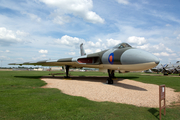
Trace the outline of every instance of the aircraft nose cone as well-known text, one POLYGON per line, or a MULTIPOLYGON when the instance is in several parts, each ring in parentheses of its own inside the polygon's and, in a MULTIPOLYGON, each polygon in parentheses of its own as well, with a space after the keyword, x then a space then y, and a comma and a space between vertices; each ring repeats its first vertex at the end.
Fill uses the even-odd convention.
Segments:
POLYGON ((124 64, 136 64, 147 63, 154 62, 155 64, 159 64, 160 61, 159 60, 157 57, 150 53, 139 49, 130 49, 126 51, 122 54, 121 59, 121 63, 124 64))

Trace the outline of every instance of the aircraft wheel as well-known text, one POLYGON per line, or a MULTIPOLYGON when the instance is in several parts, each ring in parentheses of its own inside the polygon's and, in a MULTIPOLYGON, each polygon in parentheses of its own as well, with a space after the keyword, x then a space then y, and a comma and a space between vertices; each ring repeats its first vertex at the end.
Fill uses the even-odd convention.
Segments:
POLYGON ((68 76, 64 76, 64 78, 71 78, 68 76))
POLYGON ((167 71, 166 73, 165 71, 164 75, 168 75, 167 71))
POLYGON ((113 84, 113 80, 112 80, 108 78, 106 83, 109 84, 113 84))

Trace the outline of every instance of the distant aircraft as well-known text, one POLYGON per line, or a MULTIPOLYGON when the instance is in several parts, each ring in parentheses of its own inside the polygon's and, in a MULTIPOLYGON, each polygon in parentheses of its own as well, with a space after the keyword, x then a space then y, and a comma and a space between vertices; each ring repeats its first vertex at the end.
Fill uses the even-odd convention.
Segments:
POLYGON ((153 72, 149 69, 142 72, 146 73, 151 73, 153 72))
POLYGON ((153 71, 158 73, 161 72, 165 75, 171 74, 174 73, 172 74, 176 74, 180 73, 180 63, 178 60, 177 62, 173 64, 169 63, 171 64, 166 64, 162 65, 162 64, 155 67, 151 69, 153 71))
POLYGON ((174 66, 173 64, 174 69, 173 73, 176 74, 178 74, 178 72, 180 77, 180 62, 178 60, 174 66))
POLYGON ((46 60, 34 62, 15 63, 11 63, 8 65, 33 65, 52 66, 65 66, 66 71, 66 75, 65 78, 69 78, 68 74, 69 72, 69 68, 80 68, 84 67, 95 68, 99 68, 100 71, 106 70, 108 73, 109 77, 107 80, 107 84, 113 84, 113 82, 112 78, 115 78, 114 74, 115 70, 117 70, 121 73, 123 73, 131 71, 140 71, 149 69, 154 67, 160 63, 159 59, 155 56, 148 52, 138 49, 131 47, 129 44, 125 43, 120 43, 112 48, 99 52, 91 54, 86 55, 85 50, 84 52, 83 44, 80 45, 80 50, 81 56, 54 60, 46 60))
POLYGON ((158 75, 160 71, 161 72, 163 69, 162 63, 161 65, 158 65, 150 70, 154 71, 152 72, 157 72, 158 75))

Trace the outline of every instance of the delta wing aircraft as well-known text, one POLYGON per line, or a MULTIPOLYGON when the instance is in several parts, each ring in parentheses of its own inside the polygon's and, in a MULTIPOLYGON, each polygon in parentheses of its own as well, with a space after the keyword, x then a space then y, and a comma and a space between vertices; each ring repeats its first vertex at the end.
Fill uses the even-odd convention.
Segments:
POLYGON ((81 56, 54 60, 46 60, 34 62, 15 63, 11 63, 8 65, 32 65, 51 66, 65 66, 66 72, 66 76, 64 77, 68 78, 69 69, 70 67, 75 68, 89 67, 90 68, 99 68, 100 71, 106 70, 108 73, 109 77, 107 80, 107 84, 113 84, 114 73, 116 69, 117 70, 121 73, 132 71, 140 71, 149 69, 154 67, 159 64, 159 59, 155 56, 145 51, 131 47, 129 44, 125 43, 120 43, 112 48, 99 52, 91 54, 86 55, 85 50, 84 52, 83 44, 80 45, 80 50, 81 56))

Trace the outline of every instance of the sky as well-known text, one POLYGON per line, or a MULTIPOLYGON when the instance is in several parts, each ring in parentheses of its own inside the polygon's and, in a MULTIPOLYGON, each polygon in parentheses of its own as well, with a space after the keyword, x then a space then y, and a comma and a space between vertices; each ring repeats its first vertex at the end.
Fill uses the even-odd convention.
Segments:
POLYGON ((124 0, 0 0, 0 61, 2 67, 10 67, 7 63, 22 62, 56 59, 80 56, 79 44, 84 43, 84 48, 87 54, 97 52, 111 48, 117 44, 122 42, 126 42, 136 48, 142 49, 151 53, 158 57, 162 63, 174 63, 180 59, 180 13, 179 15, 180 7, 180 0, 174 0, 173 1, 167 0, 124 0))

